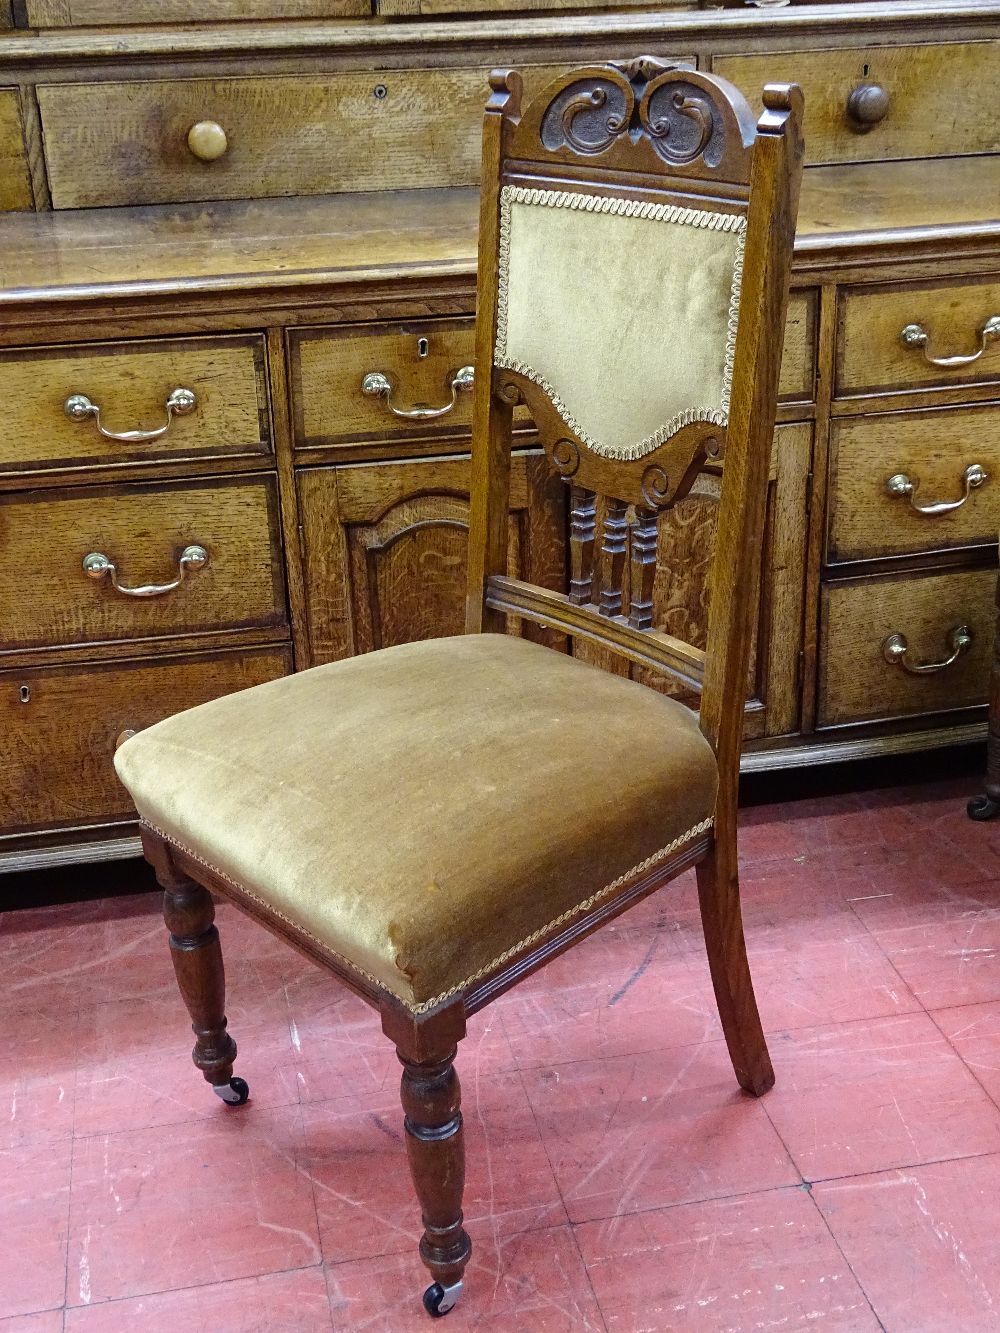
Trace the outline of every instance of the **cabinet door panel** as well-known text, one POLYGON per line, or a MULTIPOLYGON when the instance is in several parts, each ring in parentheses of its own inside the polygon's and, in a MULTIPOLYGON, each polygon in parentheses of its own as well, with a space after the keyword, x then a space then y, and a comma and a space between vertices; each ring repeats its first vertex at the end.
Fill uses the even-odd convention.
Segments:
MULTIPOLYGON (((310 642, 314 664, 413 640, 462 633, 465 613, 470 464, 468 457, 305 469, 298 476, 300 515, 304 539, 310 642)), ((553 589, 564 587, 564 485, 550 471, 541 453, 515 454, 512 466, 510 537, 510 572, 553 589)))

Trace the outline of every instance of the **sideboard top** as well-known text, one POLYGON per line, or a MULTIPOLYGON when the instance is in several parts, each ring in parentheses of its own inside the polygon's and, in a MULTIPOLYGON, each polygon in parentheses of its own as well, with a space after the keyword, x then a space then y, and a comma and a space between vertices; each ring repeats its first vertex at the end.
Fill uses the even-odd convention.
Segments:
MULTIPOLYGON (((269 289, 473 276, 476 260, 478 191, 454 188, 210 204, 0 215, 0 306, 13 307, 40 302, 269 289)), ((968 246, 1000 252, 1000 156, 813 168, 805 173, 796 244, 796 267, 801 271, 921 253, 921 247, 944 247, 953 254, 968 246)))

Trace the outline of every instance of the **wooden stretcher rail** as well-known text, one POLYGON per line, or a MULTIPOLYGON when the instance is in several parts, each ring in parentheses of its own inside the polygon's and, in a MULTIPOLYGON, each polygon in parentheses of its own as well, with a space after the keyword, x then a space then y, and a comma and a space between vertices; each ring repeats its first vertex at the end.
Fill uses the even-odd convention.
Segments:
POLYGON ((613 648, 623 656, 639 665, 668 673, 688 688, 701 692, 706 664, 704 652, 660 631, 635 629, 622 617, 601 618, 599 626, 594 625, 594 613, 571 603, 565 595, 535 586, 510 577, 494 577, 489 580, 486 601, 491 609, 530 620, 534 623, 613 648))

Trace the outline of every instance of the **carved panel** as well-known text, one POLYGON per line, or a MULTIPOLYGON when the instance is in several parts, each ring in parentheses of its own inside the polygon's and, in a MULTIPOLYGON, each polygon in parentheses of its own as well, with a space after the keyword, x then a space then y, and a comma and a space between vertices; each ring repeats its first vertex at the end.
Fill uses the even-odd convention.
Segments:
MULTIPOLYGON (((406 642, 462 633, 463 628, 469 508, 467 499, 432 494, 401 502, 374 524, 351 525, 348 531, 352 594, 351 605, 356 651, 364 652, 406 642)), ((511 524, 516 539, 517 523, 511 524)))
MULTIPOLYGON (((300 513, 303 522, 310 642, 315 663, 416 640, 464 632, 469 511, 469 461, 465 458, 302 470, 299 475, 300 513)), ((565 587, 565 487, 552 476, 539 453, 514 457, 511 498, 509 572, 517 577, 561 590, 565 587)), ((555 644, 556 637, 526 626, 524 632, 555 644)))
MULTIPOLYGON (((720 482, 716 476, 702 475, 697 480, 688 496, 660 519, 653 596, 655 626, 701 649, 706 647, 710 604, 709 581, 717 527, 720 482)), ((690 706, 697 708, 697 696, 683 691, 680 685, 637 667, 634 675, 645 683, 679 698, 690 706)), ((752 646, 748 696, 755 697, 756 646, 752 646)))
MULTIPOLYGON (((802 637, 806 529, 806 483, 810 464, 811 430, 803 424, 778 427, 772 454, 765 532, 762 576, 753 636, 746 695, 751 706, 744 729, 748 738, 793 730, 798 720, 798 660, 802 637)), ((652 626, 700 649, 706 648, 710 608, 709 579, 717 527, 720 478, 709 471, 699 474, 686 498, 658 518, 652 626)), ((628 664, 608 650, 579 641, 574 646, 574 655, 617 674, 626 674, 697 709, 698 697, 660 673, 628 664)), ((629 510, 629 565, 624 569, 623 596, 627 604, 634 595, 632 580, 634 569, 646 567, 640 546, 646 537, 637 528, 635 510, 629 510)), ((601 549, 595 555, 594 584, 599 588, 608 577, 607 557, 601 549)), ((600 531, 607 517, 607 500, 597 497, 597 523, 600 531)))
MULTIPOLYGON (((523 110, 511 143, 510 156, 529 160, 547 157, 568 163, 582 156, 601 159, 601 164, 636 173, 659 169, 664 162, 680 174, 744 185, 749 181, 749 151, 755 120, 748 104, 735 87, 728 93, 685 64, 665 64, 650 57, 641 57, 625 64, 590 67, 557 79, 523 110)), ((512 78, 507 85, 514 96, 511 112, 516 117, 518 84, 512 78)))
POLYGON ((581 154, 588 155, 602 152, 611 146, 617 136, 628 130, 635 111, 635 98, 633 90, 627 82, 595 77, 570 84, 553 99, 543 117, 541 128, 541 141, 550 152, 566 146, 581 154))
POLYGON ((690 80, 677 79, 648 89, 639 107, 639 120, 659 156, 674 165, 690 163, 701 157, 707 167, 717 167, 722 159, 725 135, 722 117, 716 112, 712 100, 690 80))

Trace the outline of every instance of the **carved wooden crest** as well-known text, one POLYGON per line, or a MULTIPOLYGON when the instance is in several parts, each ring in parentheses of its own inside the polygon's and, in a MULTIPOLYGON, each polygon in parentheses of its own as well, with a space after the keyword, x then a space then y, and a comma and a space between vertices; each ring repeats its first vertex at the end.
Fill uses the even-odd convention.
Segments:
POLYGON ((567 162, 580 157, 603 159, 601 164, 635 172, 662 170, 662 163, 702 178, 717 175, 728 183, 745 185, 749 180, 749 149, 754 137, 754 120, 742 94, 722 81, 709 79, 684 65, 665 65, 648 56, 624 64, 589 67, 554 81, 525 110, 511 142, 511 154, 538 159, 540 146, 547 155, 567 162))

